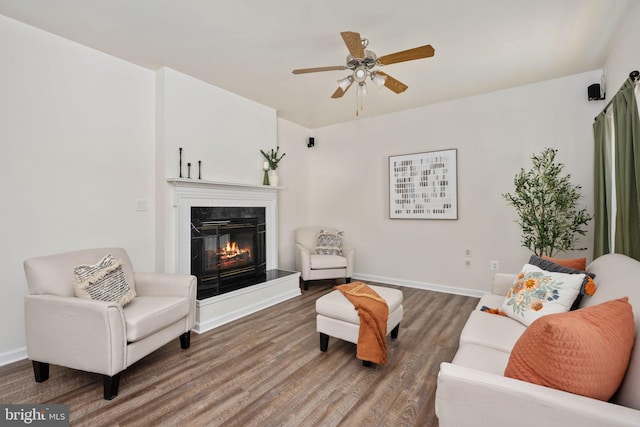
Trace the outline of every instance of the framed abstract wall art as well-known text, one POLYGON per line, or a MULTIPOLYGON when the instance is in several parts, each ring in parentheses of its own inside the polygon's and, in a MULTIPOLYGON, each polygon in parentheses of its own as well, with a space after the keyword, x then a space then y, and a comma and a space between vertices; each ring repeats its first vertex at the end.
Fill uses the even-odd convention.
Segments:
POLYGON ((389 215, 391 219, 457 219, 457 149, 448 149, 446 150, 393 156, 389 156, 389 215))

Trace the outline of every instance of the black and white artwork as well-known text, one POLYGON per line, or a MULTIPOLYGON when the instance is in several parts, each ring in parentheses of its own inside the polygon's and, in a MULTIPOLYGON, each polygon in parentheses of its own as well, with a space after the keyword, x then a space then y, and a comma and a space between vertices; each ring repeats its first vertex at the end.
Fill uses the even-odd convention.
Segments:
POLYGON ((394 156, 389 156, 389 172, 390 190, 389 195, 390 219, 457 219, 457 149, 451 149, 445 150, 394 156))

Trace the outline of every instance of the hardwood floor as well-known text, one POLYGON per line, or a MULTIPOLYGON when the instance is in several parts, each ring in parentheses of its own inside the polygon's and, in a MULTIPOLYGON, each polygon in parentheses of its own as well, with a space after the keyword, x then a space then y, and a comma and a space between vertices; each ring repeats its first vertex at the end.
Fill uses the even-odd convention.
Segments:
POLYGON ((51 365, 50 379, 39 384, 34 381, 31 362, 26 360, 0 367, 0 403, 61 403, 69 405, 71 424, 81 426, 336 426, 438 426, 434 405, 436 378, 440 362, 451 360, 457 348, 461 329, 478 300, 474 298, 402 287, 405 311, 398 338, 388 341, 388 364, 366 368, 355 357, 355 345, 331 337, 326 354, 319 351, 319 336, 315 329, 315 300, 331 290, 332 283, 313 284, 303 295, 200 335, 193 333, 189 350, 181 350, 178 338, 130 367, 122 375, 118 397, 111 401, 102 400, 102 376, 51 365))

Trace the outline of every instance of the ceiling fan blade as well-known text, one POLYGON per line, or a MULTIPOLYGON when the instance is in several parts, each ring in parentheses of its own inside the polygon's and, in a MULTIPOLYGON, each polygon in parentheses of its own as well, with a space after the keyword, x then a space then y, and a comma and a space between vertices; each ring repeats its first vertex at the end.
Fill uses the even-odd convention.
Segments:
POLYGON ((344 90, 343 91, 341 87, 338 87, 331 97, 332 98, 336 99, 337 98, 341 98, 351 86, 352 84, 352 83, 344 90))
POLYGON ((385 81, 384 86, 398 94, 404 92, 408 87, 408 86, 385 73, 377 70, 377 74, 385 76, 385 81))
POLYGON ((363 49, 361 37, 359 33, 347 31, 348 32, 341 32, 341 35, 351 55, 355 58, 361 59, 364 58, 364 49, 363 49))
POLYGON ((423 46, 382 56, 383 57, 378 58, 379 63, 383 65, 387 65, 395 63, 431 57, 435 54, 434 48, 430 45, 423 46))
POLYGON ((296 69, 291 72, 294 74, 301 74, 306 73, 321 72, 325 71, 344 70, 348 68, 345 66, 327 66, 325 67, 306 68, 304 69, 296 69))

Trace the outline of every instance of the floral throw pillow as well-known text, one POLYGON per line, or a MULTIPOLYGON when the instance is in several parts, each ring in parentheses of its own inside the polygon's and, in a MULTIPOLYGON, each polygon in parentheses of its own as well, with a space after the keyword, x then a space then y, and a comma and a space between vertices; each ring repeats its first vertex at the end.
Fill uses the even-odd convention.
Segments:
POLYGON ((585 278, 585 274, 570 274, 546 271, 536 266, 529 264, 525 264, 502 304, 501 309, 507 316, 527 326, 537 319, 547 314, 567 312, 571 307, 578 296, 585 278))
POLYGON ((324 230, 320 230, 317 237, 317 241, 315 249, 315 254, 326 255, 336 255, 343 256, 342 246, 343 242, 344 233, 343 231, 335 232, 328 232, 324 230))
MULTIPOLYGON (((590 273, 583 270, 580 270, 557 263, 550 260, 558 260, 562 261, 561 259, 545 257, 539 257, 535 255, 531 255, 528 263, 534 265, 547 271, 574 274, 585 274, 586 276, 579 295, 570 310, 578 309, 583 295, 593 296, 597 288, 596 284, 593 279, 596 277, 595 274, 590 273)), ((577 259, 582 267, 583 262, 579 261, 585 259, 577 259)), ((572 258, 571 264, 577 264, 572 258)))

